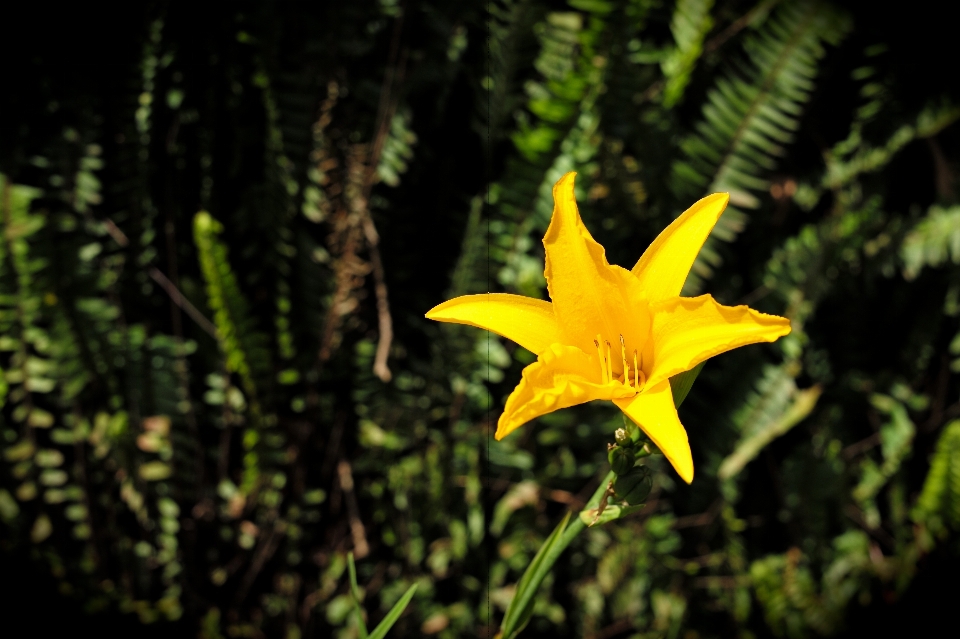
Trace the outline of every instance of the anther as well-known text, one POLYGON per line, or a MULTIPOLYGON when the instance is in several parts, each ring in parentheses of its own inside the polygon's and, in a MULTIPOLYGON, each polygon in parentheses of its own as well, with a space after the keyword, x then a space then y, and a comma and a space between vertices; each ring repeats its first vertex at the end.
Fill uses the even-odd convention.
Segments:
POLYGON ((639 390, 639 372, 640 370, 638 362, 638 355, 636 350, 634 350, 634 385, 637 390, 639 390))

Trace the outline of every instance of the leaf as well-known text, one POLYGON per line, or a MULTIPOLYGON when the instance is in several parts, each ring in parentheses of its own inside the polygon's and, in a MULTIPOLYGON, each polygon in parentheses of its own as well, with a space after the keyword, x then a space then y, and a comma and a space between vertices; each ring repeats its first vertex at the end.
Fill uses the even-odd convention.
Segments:
POLYGON ((407 590, 397 603, 394 605, 384 618, 369 635, 368 639, 383 639, 399 618, 413 597, 419 584, 412 584, 407 590))
POLYGON ((501 632, 503 639, 514 639, 526 625, 531 617, 534 605, 534 598, 546 575, 565 545, 560 546, 564 537, 564 533, 572 514, 568 512, 564 518, 545 541, 527 568, 517 585, 514 596, 507 609, 501 625, 501 632))
POLYGON ((670 384, 675 406, 679 408, 689 393, 696 379, 706 362, 704 361, 692 369, 674 376, 670 378, 670 384))
POLYGON ((23 439, 15 445, 5 449, 3 454, 6 459, 11 462, 19 462, 31 458, 35 452, 36 448, 32 441, 28 439, 23 439))
POLYGON ((169 465, 161 461, 152 461, 141 465, 138 471, 140 478, 146 481, 158 481, 166 479, 170 477, 172 472, 169 465))
MULTIPOLYGON (((577 535, 586 527, 581 518, 577 518, 568 526, 572 513, 568 513, 543 544, 518 583, 501 624, 501 631, 498 636, 502 639, 513 639, 528 623, 534 607, 533 599, 547 575, 561 554, 577 535)), ((615 477, 611 470, 605 476, 586 505, 586 509, 596 508, 610 481, 615 477)))
POLYGON ((30 413, 27 422, 30 426, 37 428, 48 428, 52 426, 54 422, 54 418, 52 414, 39 408, 34 408, 30 413))
POLYGON ((0 489, 0 519, 6 522, 11 522, 19 515, 20 511, 19 507, 12 495, 5 489, 0 489))
POLYGON ((52 534, 53 528, 52 523, 49 517, 45 514, 42 514, 37 517, 31 530, 30 536, 32 543, 40 543, 47 539, 52 534))

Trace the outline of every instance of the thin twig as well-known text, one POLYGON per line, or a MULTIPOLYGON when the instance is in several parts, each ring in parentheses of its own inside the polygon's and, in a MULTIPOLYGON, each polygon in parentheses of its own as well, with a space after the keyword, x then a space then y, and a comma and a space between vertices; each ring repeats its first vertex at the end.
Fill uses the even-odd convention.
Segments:
POLYGON ((848 504, 843 513, 852 520, 859 526, 878 541, 891 549, 896 547, 896 540, 885 530, 881 526, 873 527, 869 526, 865 520, 861 510, 852 504, 848 504))
MULTIPOLYGON (((170 310, 171 324, 177 345, 176 360, 176 369, 179 386, 180 400, 186 403, 186 409, 182 414, 198 451, 203 451, 203 444, 190 391, 189 363, 183 345, 184 339, 181 312, 182 308, 168 292, 170 299, 170 310)), ((176 229, 171 208, 166 206, 165 238, 166 242, 168 279, 182 301, 183 297, 179 290, 179 279, 176 248, 176 229)), ((202 452, 196 456, 195 468, 196 476, 194 483, 194 497, 202 492, 205 472, 204 456, 202 452)), ((168 154, 172 152, 179 126, 179 115, 176 115, 168 139, 168 154)))
POLYGON ((373 372, 384 382, 390 381, 392 375, 387 365, 389 351, 393 336, 392 323, 384 270, 379 249, 379 235, 376 230, 369 208, 369 196, 377 176, 377 168, 398 103, 395 93, 391 90, 394 78, 393 68, 397 65, 396 78, 397 85, 403 80, 408 51, 404 50, 398 66, 396 62, 396 58, 402 24, 402 12, 396 24, 390 62, 381 99, 381 111, 378 129, 367 164, 367 172, 362 195, 363 228, 369 251, 374 280, 377 303, 379 336, 373 367, 373 372))
POLYGON ((356 275, 358 258, 356 256, 357 239, 352 229, 347 229, 346 238, 342 252, 337 264, 335 278, 338 283, 325 320, 318 357, 321 363, 326 362, 333 354, 333 344, 342 316, 346 314, 345 307, 348 302, 350 293, 354 286, 353 281, 356 275))
POLYGON ((275 553, 279 545, 280 539, 285 534, 285 526, 282 521, 273 525, 268 535, 262 537, 249 568, 245 574, 237 591, 235 600, 237 607, 243 602, 255 580, 265 564, 275 553))
POLYGON ((932 394, 933 398, 928 419, 919 429, 923 432, 930 432, 937 428, 943 421, 947 390, 950 379, 950 359, 945 352, 941 357, 941 365, 936 385, 936 389, 932 394))
POLYGON ((717 575, 715 576, 704 576, 695 578, 693 585, 697 588, 711 589, 716 588, 733 589, 743 585, 743 580, 739 579, 735 576, 727 576, 717 575))
MULTIPOLYGON (((372 371, 385 383, 393 377, 386 363, 393 337, 392 320, 383 264, 379 248, 379 237, 369 209, 369 197, 377 178, 377 168, 397 107, 396 88, 403 80, 408 50, 399 51, 404 13, 402 10, 395 25, 381 91, 374 137, 371 145, 355 145, 350 149, 343 193, 345 205, 337 214, 342 228, 335 228, 334 235, 343 241, 336 269, 337 286, 324 325, 318 359, 322 364, 332 356, 334 338, 351 293, 357 285, 356 278, 358 269, 354 268, 361 241, 356 235, 359 226, 368 249, 377 305, 379 338, 372 371)), ((317 125, 321 130, 326 126, 329 115, 328 98, 317 125)))
POLYGON ((354 548, 354 556, 360 560, 369 554, 369 546, 365 536, 365 529, 359 515, 359 509, 354 490, 354 485, 350 463, 346 460, 341 460, 338 465, 339 483, 347 504, 351 532, 354 548))
POLYGON ((379 336, 373 367, 373 371, 381 381, 386 382, 391 380, 392 374, 387 364, 388 355, 393 336, 392 323, 384 271, 378 246, 378 237, 372 220, 367 212, 364 228, 369 248, 371 266, 374 277, 377 303, 379 336))
MULTIPOLYGON (((75 455, 74 467, 82 488, 81 495, 81 501, 87 509, 87 521, 90 528, 92 540, 92 563, 97 571, 102 570, 103 544, 102 529, 94 522, 94 507, 91 501, 91 486, 86 468, 88 457, 84 450, 85 440, 81 438, 77 438, 74 443, 75 455)), ((80 413, 79 405, 75 402, 73 408, 74 419, 79 423, 80 413)))
POLYGON ((724 503, 722 499, 717 498, 705 512, 699 514, 680 517, 675 520, 673 527, 675 529, 706 526, 712 523, 720 512, 724 503))
POLYGON ((707 42, 704 46, 704 53, 708 54, 717 50, 730 39, 742 30, 751 24, 761 12, 769 12, 780 0, 770 0, 766 2, 759 3, 759 4, 728 26, 725 30, 707 42))
POLYGON ((869 436, 842 449, 840 454, 845 460, 849 460, 868 450, 869 450, 880 444, 880 434, 878 432, 869 436))
POLYGON ((201 328, 215 339, 219 340, 219 335, 216 326, 201 313, 160 270, 152 266, 148 272, 150 276, 155 282, 161 286, 175 304, 191 317, 201 328))
MULTIPOLYGON (((148 272, 151 278, 166 292, 173 302, 191 317, 202 329, 213 337, 219 340, 219 336, 215 325, 202 314, 158 268, 152 267, 148 272)), ((127 235, 109 218, 104 220, 104 224, 108 233, 119 246, 126 247, 130 244, 127 235)))
POLYGON ((926 137, 926 141, 932 157, 934 165, 936 191, 939 198, 946 201, 954 200, 953 177, 949 162, 947 160, 935 136, 926 137))
POLYGON ((393 336, 392 323, 384 270, 379 249, 379 237, 369 210, 369 198, 373 185, 376 181, 379 162, 398 104, 396 87, 402 83, 408 54, 406 48, 400 54, 400 44, 405 12, 405 5, 396 20, 378 108, 377 130, 367 162, 365 178, 361 197, 363 228, 369 251, 377 303, 379 336, 373 367, 374 374, 384 382, 388 382, 392 377, 387 361, 393 336))
POLYGON ((553 489, 546 493, 547 498, 552 501, 570 506, 574 510, 581 510, 585 507, 586 502, 578 498, 578 496, 568 491, 557 489, 553 489))
POLYGON ((620 619, 592 634, 588 635, 589 639, 606 639, 634 629, 635 627, 632 621, 628 619, 620 619))

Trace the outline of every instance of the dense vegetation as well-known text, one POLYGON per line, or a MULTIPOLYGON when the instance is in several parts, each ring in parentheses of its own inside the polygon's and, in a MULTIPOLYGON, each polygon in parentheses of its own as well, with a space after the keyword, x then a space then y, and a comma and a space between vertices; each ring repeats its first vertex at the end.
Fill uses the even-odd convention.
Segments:
POLYGON ((479 330, 427 322, 423 312, 454 295, 494 290, 544 297, 542 236, 552 208, 551 185, 575 169, 582 216, 613 262, 629 267, 662 228, 706 192, 728 191, 732 201, 684 288, 791 318, 793 333, 775 344, 741 349, 708 362, 682 409, 698 469, 688 487, 657 457, 654 491, 642 513, 586 532, 568 550, 541 592, 526 636, 654 637, 799 636, 840 633, 862 607, 897 601, 938 557, 953 557, 960 524, 960 209, 956 183, 960 86, 950 70, 952 32, 946 14, 877 12, 875 6, 788 0, 503 0, 471 2, 381 0, 339 3, 131 3, 107 19, 77 5, 55 15, 21 6, 4 19, 5 90, 0 95, 0 552, 28 557, 88 612, 134 613, 139 622, 203 637, 356 636, 346 558, 353 551, 369 620, 377 622, 414 582, 419 588, 393 636, 492 637, 524 567, 567 509, 581 506, 607 470, 606 445, 622 418, 613 406, 591 405, 551 414, 501 442, 491 441, 496 417, 532 354, 479 330))

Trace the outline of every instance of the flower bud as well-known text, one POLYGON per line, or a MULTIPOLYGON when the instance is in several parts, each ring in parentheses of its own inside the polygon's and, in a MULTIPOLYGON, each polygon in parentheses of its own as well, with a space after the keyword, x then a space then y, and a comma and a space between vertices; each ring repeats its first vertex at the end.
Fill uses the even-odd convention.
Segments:
POLYGON ((625 428, 616 428, 614 435, 616 443, 621 446, 629 445, 633 441, 631 441, 630 437, 625 428))
POLYGON ((608 454, 608 460, 614 473, 619 476, 629 471, 634 466, 635 460, 633 451, 629 449, 619 446, 611 448, 608 454))
POLYGON ((641 466, 630 469, 628 472, 617 476, 614 482, 614 489, 616 498, 625 501, 630 505, 637 505, 644 502, 652 488, 652 477, 649 469, 645 466, 641 466))

